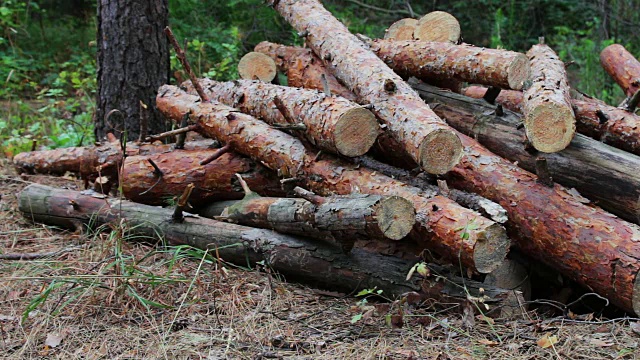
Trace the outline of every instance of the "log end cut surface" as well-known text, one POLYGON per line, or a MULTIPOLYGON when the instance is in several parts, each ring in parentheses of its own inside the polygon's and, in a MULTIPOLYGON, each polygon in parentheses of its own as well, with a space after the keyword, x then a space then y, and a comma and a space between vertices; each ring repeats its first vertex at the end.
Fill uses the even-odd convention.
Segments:
POLYGON ((525 81, 529 78, 531 73, 529 60, 525 54, 520 54, 515 57, 513 61, 509 66, 507 70, 508 83, 510 88, 516 90, 521 90, 525 81))
POLYGON ((449 13, 440 11, 435 11, 425 15, 418 21, 413 35, 414 39, 424 41, 457 43, 460 38, 461 30, 460 25, 457 19, 449 13))
POLYGON ((460 160, 463 153, 463 149, 461 141, 454 132, 444 129, 438 129, 428 134, 420 145, 419 159, 421 167, 431 174, 443 174, 451 170, 460 160))
POLYGON ((559 106, 552 102, 547 102, 539 105, 528 115, 525 124, 526 133, 527 137, 535 149, 542 152, 549 153, 557 152, 566 148, 572 140, 575 133, 575 120, 574 115, 570 108, 559 106))
POLYGON ((412 229, 416 221, 416 212, 412 202, 404 198, 397 196, 390 196, 382 199, 379 204, 376 212, 378 225, 383 234, 388 238, 392 240, 400 240, 407 236, 412 229))
POLYGON ((410 18, 406 18, 397 21, 388 28, 385 33, 384 39, 395 40, 413 40, 413 34, 417 24, 418 20, 410 18))
POLYGON ((339 153, 345 156, 351 157, 355 157, 363 155, 374 145, 379 133, 379 125, 374 115, 368 110, 364 108, 352 108, 341 114, 337 122, 333 136, 334 136, 335 145, 339 153))
POLYGON ((265 82, 271 82, 275 77, 277 73, 276 64, 272 58, 260 52, 250 52, 242 57, 238 64, 238 71, 241 78, 251 80, 259 80, 265 82))
POLYGON ((490 273, 498 268, 505 259, 510 247, 510 241, 507 236, 505 228, 498 224, 494 224, 486 229, 478 238, 475 246, 473 255, 476 268, 480 273, 490 273))

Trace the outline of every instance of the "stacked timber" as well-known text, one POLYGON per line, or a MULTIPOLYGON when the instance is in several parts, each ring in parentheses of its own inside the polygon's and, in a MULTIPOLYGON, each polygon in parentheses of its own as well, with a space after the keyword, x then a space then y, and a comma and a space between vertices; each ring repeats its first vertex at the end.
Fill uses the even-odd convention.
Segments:
POLYGON ((31 185, 20 195, 21 209, 29 219, 65 227, 105 223, 124 217, 144 235, 161 230, 169 242, 216 250, 226 262, 263 262, 291 278, 340 291, 378 287, 385 295, 442 302, 488 304, 511 309, 524 295, 496 287, 520 288, 529 296, 526 269, 507 255, 512 245, 523 259, 533 258, 626 311, 640 314, 640 173, 640 119, 634 112, 639 100, 640 63, 620 46, 609 47, 601 53, 602 64, 629 96, 619 109, 571 90, 563 61, 542 41, 526 54, 461 44, 460 26, 454 16, 438 11, 418 19, 402 19, 391 26, 382 40, 354 36, 316 0, 281 0, 267 2, 299 32, 308 49, 263 42, 237 64, 241 80, 229 82, 195 78, 172 32, 167 32, 191 80, 177 86, 165 85, 158 90, 157 108, 180 128, 133 144, 113 142, 98 147, 66 149, 21 154, 13 160, 20 171, 61 175, 71 171, 96 184, 93 191, 77 192, 31 185), (151 142, 191 130, 218 142, 189 142, 175 146, 151 142), (119 185, 128 202, 108 195, 103 177, 119 185), (278 70, 287 77, 287 86, 276 85, 278 70), (463 82, 489 87, 470 86, 462 90, 463 82), (416 275, 417 265, 429 270, 416 275), (172 209, 147 206, 168 204, 172 209))

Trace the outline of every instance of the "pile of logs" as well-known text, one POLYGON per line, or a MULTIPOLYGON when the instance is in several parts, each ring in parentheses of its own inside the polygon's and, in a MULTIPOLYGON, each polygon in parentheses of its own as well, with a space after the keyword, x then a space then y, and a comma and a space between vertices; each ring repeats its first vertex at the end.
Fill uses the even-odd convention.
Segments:
POLYGON ((191 80, 178 86, 166 85, 159 89, 156 105, 179 129, 128 144, 111 141, 95 147, 30 152, 17 155, 13 160, 19 171, 56 174, 76 172, 86 181, 87 190, 80 192, 31 185, 20 194, 20 208, 29 219, 65 227, 124 219, 142 233, 162 233, 168 242, 216 250, 223 260, 244 265, 262 261, 291 279, 346 292, 376 287, 388 295, 447 303, 479 302, 503 315, 524 307, 527 277, 507 255, 511 247, 531 264, 540 262, 626 311, 640 315, 640 138, 640 118, 634 112, 640 98, 640 63, 620 45, 611 45, 600 54, 603 65, 630 97, 618 108, 570 89, 564 64, 543 39, 525 54, 460 44, 460 27, 453 15, 438 11, 418 19, 403 19, 392 25, 382 40, 353 35, 316 0, 272 0, 267 2, 295 28, 308 47, 302 48, 262 42, 238 64, 241 80, 229 82, 196 79, 170 30, 168 34, 191 80), (185 133, 191 131, 213 140, 185 141, 185 133), (271 84, 279 71, 287 76, 287 86, 271 84), (168 146, 155 140, 177 136, 177 143, 168 146), (109 196, 118 187, 126 200, 109 196), (414 272, 416 264, 423 263, 430 271, 414 272))

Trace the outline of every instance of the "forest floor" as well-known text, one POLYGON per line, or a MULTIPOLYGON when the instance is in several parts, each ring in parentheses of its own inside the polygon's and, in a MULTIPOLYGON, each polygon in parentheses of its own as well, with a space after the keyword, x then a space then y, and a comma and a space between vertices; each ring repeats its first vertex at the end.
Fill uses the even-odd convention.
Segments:
POLYGON ((54 253, 41 259, 15 261, 0 258, 0 353, 3 359, 53 358, 57 359, 241 359, 287 358, 296 359, 640 359, 640 323, 626 320, 612 321, 596 319, 576 324, 562 317, 546 318, 532 311, 516 319, 465 318, 456 310, 437 311, 432 308, 405 308, 402 327, 390 327, 385 320, 387 306, 372 302, 366 303, 352 296, 314 289, 288 282, 265 268, 239 269, 213 260, 204 253, 131 241, 114 225, 116 231, 91 234, 65 231, 33 223, 24 218, 17 209, 17 193, 32 182, 74 189, 83 188, 78 179, 41 176, 17 176, 5 160, 0 159, 0 255, 54 253), (352 323, 353 316, 363 314, 359 321, 352 323))

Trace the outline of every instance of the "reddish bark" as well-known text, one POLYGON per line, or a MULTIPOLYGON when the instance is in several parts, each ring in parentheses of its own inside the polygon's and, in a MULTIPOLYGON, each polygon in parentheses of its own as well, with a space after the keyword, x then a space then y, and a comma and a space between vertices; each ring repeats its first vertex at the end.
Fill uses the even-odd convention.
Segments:
POLYGON ((309 33, 305 40, 320 58, 326 60, 330 70, 339 79, 354 91, 360 103, 368 103, 373 105, 372 111, 387 125, 387 130, 403 147, 419 165, 429 173, 440 174, 446 173, 459 161, 462 149, 459 141, 453 131, 424 104, 408 84, 390 69, 341 23, 336 19, 316 0, 270 0, 269 2, 297 31, 309 33))
POLYGON ((323 155, 321 159, 316 159, 316 155, 306 150, 300 141, 244 114, 235 113, 233 109, 209 103, 201 103, 196 96, 189 95, 172 86, 164 86, 159 92, 157 103, 162 112, 175 121, 180 121, 185 113, 191 112, 192 118, 197 120, 203 134, 230 143, 237 151, 262 162, 285 177, 296 177, 314 191, 326 195, 333 193, 346 195, 356 192, 371 194, 401 196, 411 201, 416 209, 418 221, 412 238, 457 263, 459 258, 464 265, 482 272, 490 272, 503 260, 508 248, 508 240, 504 235, 502 227, 472 211, 461 207, 449 199, 437 195, 436 191, 418 189, 366 169, 349 165, 323 155), (467 235, 461 236, 466 231, 467 235))
MULTIPOLYGON (((359 105, 345 99, 306 89, 294 88, 253 81, 243 80, 231 82, 217 82, 206 78, 199 81, 206 94, 211 100, 232 106, 246 113, 261 119, 270 124, 289 124, 296 125, 300 123, 305 124, 306 130, 301 131, 307 140, 320 149, 350 157, 360 156, 366 153, 374 143, 380 130, 378 122, 373 114, 359 105), (285 109, 279 108, 280 103, 285 109)), ((195 90, 190 81, 182 85, 190 93, 195 94, 195 90)))
POLYGON ((524 93, 523 104, 524 124, 527 137, 535 149, 548 153, 557 152, 567 147, 573 138, 575 131, 575 116, 570 101, 570 92, 564 64, 550 47, 542 43, 534 46, 527 52, 531 65, 531 74, 532 84, 524 93))
MULTIPOLYGON (((577 131, 585 135, 615 147, 635 154, 640 156, 640 116, 622 109, 610 106, 604 103, 585 98, 584 100, 571 99, 571 103, 575 113, 577 131)), ((517 112, 521 112, 522 92, 503 90, 495 101, 508 109, 517 112)), ((463 89, 463 95, 475 98, 482 98, 487 89, 476 85, 463 89)))
POLYGON ((631 96, 640 90, 640 62, 620 44, 612 44, 601 51, 600 58, 600 62, 605 70, 616 82, 623 90, 627 96, 631 96))
POLYGON ((530 74, 529 59, 523 54, 510 51, 475 47, 467 44, 457 45, 445 42, 439 42, 379 40, 373 40, 369 42, 372 51, 382 59, 386 64, 403 77, 415 76, 428 81, 432 79, 441 80, 455 79, 472 83, 482 84, 504 88, 521 89, 524 81, 528 79, 530 74))

